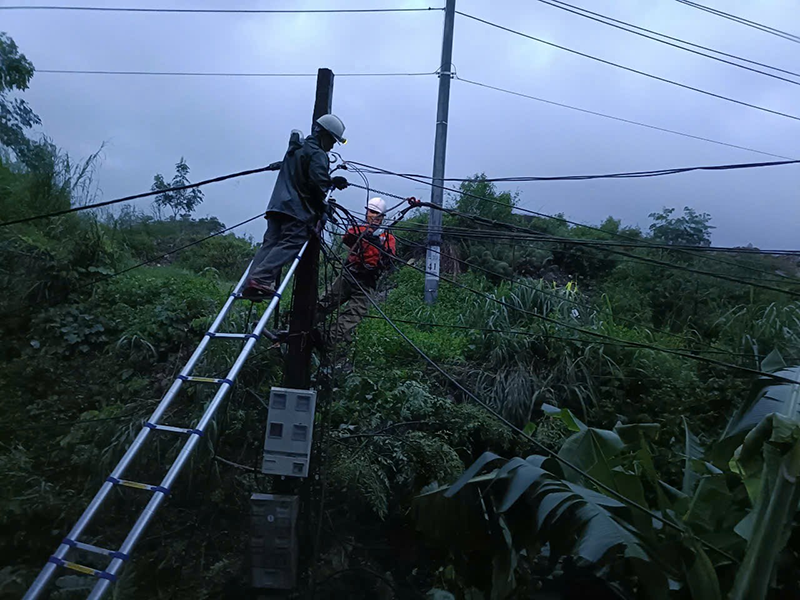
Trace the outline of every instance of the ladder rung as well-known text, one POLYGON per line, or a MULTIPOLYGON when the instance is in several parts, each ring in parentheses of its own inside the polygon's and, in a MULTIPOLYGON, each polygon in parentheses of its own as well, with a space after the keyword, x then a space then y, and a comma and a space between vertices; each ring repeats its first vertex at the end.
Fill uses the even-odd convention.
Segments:
POLYGON ((133 488, 156 492, 159 492, 166 495, 170 493, 168 489, 160 485, 153 485, 136 482, 128 480, 119 479, 110 475, 106 480, 106 481, 116 485, 120 485, 133 488))
POLYGON ((62 559, 54 556, 51 556, 48 562, 85 574, 94 576, 102 579, 106 579, 113 582, 117 581, 116 575, 103 571, 68 561, 62 559))
POLYGON ((122 552, 107 549, 68 538, 64 538, 62 543, 73 548, 74 548, 108 556, 112 558, 117 558, 121 560, 128 560, 129 556, 122 552))
POLYGON ((151 429, 161 431, 165 431, 174 433, 185 434, 189 435, 194 434, 199 436, 203 436, 203 432, 198 429, 192 428, 182 428, 159 424, 155 424, 150 422, 146 422, 143 426, 151 429))
POLYGON ((234 381, 224 378, 198 377, 194 376, 178 375, 177 378, 184 381, 203 383, 208 383, 221 384, 226 383, 232 386, 234 381))
POLYGON ((258 340, 259 336, 255 334, 251 333, 243 334, 245 333, 218 333, 209 331, 205 334, 210 338, 233 339, 248 339, 252 338, 258 340))

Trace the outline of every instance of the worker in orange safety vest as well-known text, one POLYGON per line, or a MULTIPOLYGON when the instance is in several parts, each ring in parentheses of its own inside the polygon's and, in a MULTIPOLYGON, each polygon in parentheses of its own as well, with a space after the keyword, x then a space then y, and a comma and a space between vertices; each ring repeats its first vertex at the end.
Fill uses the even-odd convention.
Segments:
POLYGON ((346 304, 341 310, 327 344, 341 341, 350 342, 355 329, 368 312, 371 303, 368 296, 377 286, 379 278, 391 266, 392 256, 396 256, 396 239, 392 234, 381 228, 386 212, 386 204, 384 200, 376 197, 369 200, 366 209, 366 225, 351 226, 343 236, 343 243, 350 248, 342 273, 336 278, 319 303, 317 309, 317 318, 321 321, 339 307, 346 304))

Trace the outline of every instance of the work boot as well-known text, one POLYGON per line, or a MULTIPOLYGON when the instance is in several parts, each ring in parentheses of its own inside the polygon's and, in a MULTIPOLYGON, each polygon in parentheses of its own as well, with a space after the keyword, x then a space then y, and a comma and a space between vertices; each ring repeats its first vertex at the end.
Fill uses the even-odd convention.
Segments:
POLYGON ((251 279, 247 281, 245 286, 241 293, 242 298, 248 300, 255 302, 259 302, 265 299, 270 299, 275 296, 276 290, 271 286, 258 283, 251 279))

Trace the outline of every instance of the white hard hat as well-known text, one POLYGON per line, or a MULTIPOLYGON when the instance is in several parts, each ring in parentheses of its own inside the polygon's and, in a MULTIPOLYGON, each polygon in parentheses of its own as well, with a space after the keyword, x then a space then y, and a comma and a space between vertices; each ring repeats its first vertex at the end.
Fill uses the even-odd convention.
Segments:
POLYGON ((378 213, 382 215, 386 213, 386 203, 382 198, 377 197, 371 198, 368 202, 367 209, 378 213))
POLYGON ((346 140, 344 137, 345 126, 342 120, 334 114, 326 114, 317 119, 316 123, 332 135, 338 143, 345 144, 346 140))

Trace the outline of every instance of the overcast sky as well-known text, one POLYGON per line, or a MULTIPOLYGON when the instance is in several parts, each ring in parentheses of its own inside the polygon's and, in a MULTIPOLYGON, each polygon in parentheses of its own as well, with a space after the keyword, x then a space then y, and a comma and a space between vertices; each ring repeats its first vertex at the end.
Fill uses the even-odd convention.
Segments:
MULTIPOLYGON (((315 73, 320 66, 339 72, 433 72, 440 64, 443 11, 371 14, 154 14, 1 10, 0 30, 10 34, 37 69, 139 70, 315 73)), ((44 131, 74 158, 85 157, 107 143, 96 177, 103 200, 148 190, 156 172, 171 178, 176 161, 184 155, 196 180, 260 166, 282 157, 291 128, 309 131, 315 78, 157 77, 37 73, 25 97, 42 119, 44 131)), ((490 176, 563 175, 772 160, 762 155, 650 130, 454 81, 452 86, 446 176, 468 176, 481 171, 490 176)), ((550 100, 790 157, 800 157, 800 122, 750 109, 629 73, 457 16, 453 60, 459 76, 550 100)), ((667 206, 689 206, 712 214, 715 244, 754 244, 767 248, 800 248, 800 166, 790 166, 746 171, 686 174, 656 179, 512 184, 504 189, 519 190, 521 206, 594 224, 611 215, 646 228, 649 213, 667 206)), ((458 0, 457 9, 568 47, 691 85, 791 114, 800 114, 800 87, 738 69, 628 34, 531 0, 486 1, 458 0)), ((424 77, 337 77, 334 88, 334 110, 348 125, 344 157, 401 172, 431 173, 438 78, 424 77)), ((603 14, 785 69, 798 70, 800 46, 669 0, 574 0, 579 4, 603 14)), ((200 215, 215 215, 230 226, 264 209, 276 175, 264 174, 206 187, 200 215)), ((424 7, 443 4, 443 0, 320 0, 292 1, 152 0, 145 4, 129 1, 114 6, 280 8, 424 7)), ((800 35, 800 13, 796 0, 709 0, 705 3, 800 35)), ((373 188, 429 199, 431 190, 397 178, 372 176, 373 188)), ((352 208, 364 206, 364 192, 351 188, 337 198, 352 208)), ((261 239, 264 223, 256 222, 241 230, 261 239)), ((76 0, 73 4, 103 4, 102 0, 76 0)), ((21 0, 0 0, 0 6, 23 4, 21 0)))

